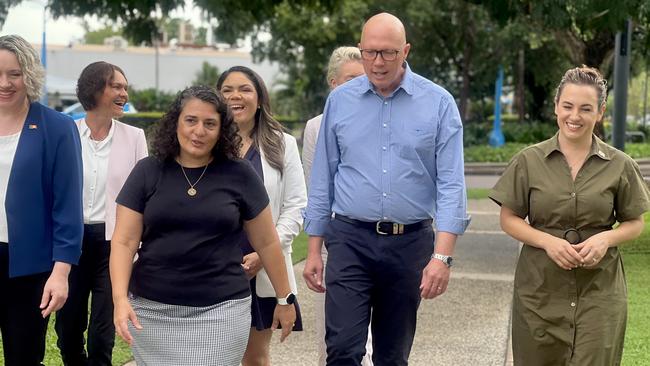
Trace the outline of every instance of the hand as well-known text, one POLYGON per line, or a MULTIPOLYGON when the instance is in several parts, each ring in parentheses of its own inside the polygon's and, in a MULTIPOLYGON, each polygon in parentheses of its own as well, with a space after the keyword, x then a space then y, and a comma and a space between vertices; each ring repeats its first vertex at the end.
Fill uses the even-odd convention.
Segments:
POLYGON ((45 284, 40 305, 41 313, 42 317, 45 318, 62 307, 67 299, 68 295, 68 280, 69 266, 67 271, 63 270, 59 270, 55 267, 49 277, 45 284))
POLYGON ((263 268, 263 266, 258 254, 255 252, 251 252, 253 253, 248 254, 243 257, 242 266, 249 280, 254 277, 255 277, 258 272, 263 268))
POLYGON ((554 237, 554 240, 547 242, 544 248, 549 258, 555 262, 561 269, 569 270, 576 268, 584 263, 584 259, 578 252, 575 246, 572 245, 567 241, 563 239, 554 237))
POLYGON ((582 258, 583 260, 583 267, 588 268, 593 268, 600 262, 606 253, 609 247, 609 241, 607 238, 607 232, 601 232, 574 246, 575 249, 582 258))
POLYGON ((432 299, 444 293, 447 288, 450 276, 450 269, 446 264, 439 260, 435 259, 431 259, 423 271, 420 288, 421 292, 421 297, 425 299, 432 299))
POLYGON ((321 254, 316 252, 312 254, 308 254, 305 264, 303 272, 303 277, 308 287, 313 291, 320 293, 325 293, 325 288, 323 285, 323 263, 321 254))
POLYGON ((126 297, 121 300, 115 301, 114 312, 114 323, 117 334, 128 344, 132 346, 133 338, 128 329, 128 321, 130 321, 137 330, 144 329, 139 322, 133 309, 127 298, 126 297))
POLYGON ((294 324, 295 326, 296 314, 295 307, 292 303, 291 305, 276 305, 274 312, 273 318, 272 329, 274 332, 278 327, 278 325, 281 325, 281 333, 280 342, 283 342, 289 335, 292 331, 294 324))

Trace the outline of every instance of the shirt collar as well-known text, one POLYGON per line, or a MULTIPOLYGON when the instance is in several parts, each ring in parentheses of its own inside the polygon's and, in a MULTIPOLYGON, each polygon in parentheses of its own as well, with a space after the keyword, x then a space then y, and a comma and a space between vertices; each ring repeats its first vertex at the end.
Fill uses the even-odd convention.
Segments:
MULTIPOLYGON (((592 135, 592 142, 589 153, 587 159, 594 155, 604 160, 611 160, 611 158, 607 148, 608 145, 595 135, 592 135)), ((559 135, 559 130, 552 138, 548 140, 543 142, 538 145, 543 152, 545 157, 548 158, 554 151, 561 152, 558 139, 559 135)))
MULTIPOLYGON (((414 74, 411 70, 409 65, 408 65, 407 61, 404 61, 404 73, 401 81, 397 88, 391 94, 391 96, 395 94, 400 88, 404 90, 408 95, 413 95, 414 74)), ((364 94, 368 92, 375 92, 374 86, 372 84, 366 76, 364 81, 360 83, 358 90, 358 94, 364 94)))
MULTIPOLYGON (((81 137, 84 138, 90 139, 90 133, 91 133, 90 129, 86 123, 85 118, 81 118, 79 121, 79 132, 81 137)), ((115 121, 114 118, 111 122, 111 124, 107 137, 102 141, 108 141, 112 139, 114 132, 115 121)))

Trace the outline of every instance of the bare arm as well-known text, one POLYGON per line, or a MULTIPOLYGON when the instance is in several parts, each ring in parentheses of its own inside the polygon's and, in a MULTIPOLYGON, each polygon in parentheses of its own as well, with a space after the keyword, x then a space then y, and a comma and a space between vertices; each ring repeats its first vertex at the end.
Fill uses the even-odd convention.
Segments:
POLYGON ((142 234, 143 228, 143 215, 138 212, 118 204, 117 209, 116 226, 111 243, 111 249, 109 266, 112 286, 112 293, 114 305, 114 320, 116 331, 128 344, 131 344, 133 339, 128 330, 128 321, 131 321, 136 329, 142 328, 138 321, 134 312, 128 300, 128 287, 132 270, 134 257, 138 249, 142 234))
MULTIPOLYGON (((288 276, 278 236, 273 223, 271 211, 268 205, 264 210, 253 219, 244 222, 244 228, 252 246, 259 256, 276 293, 276 297, 286 297, 291 291, 288 279, 288 276)), ((281 324, 282 329, 281 342, 291 333, 296 318, 295 307, 292 305, 276 305, 272 329, 276 329, 278 324, 281 324)))
POLYGON ((505 206, 501 206, 500 217, 500 221, 503 231, 515 239, 520 241, 528 245, 545 250, 550 259, 554 261, 558 266, 566 270, 569 270, 577 267, 584 263, 584 260, 577 250, 575 245, 573 246, 567 241, 536 229, 532 227, 523 219, 515 214, 514 211, 505 206))

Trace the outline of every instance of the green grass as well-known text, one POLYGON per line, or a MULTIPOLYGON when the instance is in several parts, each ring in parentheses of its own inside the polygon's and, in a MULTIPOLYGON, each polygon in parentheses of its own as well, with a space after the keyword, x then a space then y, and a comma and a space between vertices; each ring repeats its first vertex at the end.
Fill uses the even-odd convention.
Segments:
POLYGON ((645 214, 645 230, 641 236, 632 242, 621 247, 628 288, 628 319, 622 366, 641 366, 650 364, 650 320, 650 308, 648 304, 650 300, 650 258, 650 213, 645 214))
POLYGON ((467 198, 476 200, 477 199, 487 199, 490 189, 484 188, 468 188, 467 191, 467 198))
MULTIPOLYGON (((301 232, 294 240, 292 246, 292 257, 293 265, 305 259, 307 255, 307 244, 308 236, 305 232, 301 232)), ((299 273, 295 275, 299 278, 299 273)))
MULTIPOLYGON (((48 366, 59 366, 63 365, 60 356, 59 350, 56 344, 57 339, 55 330, 54 329, 54 321, 55 316, 50 316, 50 320, 48 326, 48 330, 46 340, 46 349, 45 353, 44 364, 48 366)), ((133 359, 130 349, 126 343, 118 336, 116 336, 116 343, 113 352, 112 364, 119 366, 133 359)), ((0 343, 0 364, 4 366, 4 356, 2 352, 2 346, 0 343)))

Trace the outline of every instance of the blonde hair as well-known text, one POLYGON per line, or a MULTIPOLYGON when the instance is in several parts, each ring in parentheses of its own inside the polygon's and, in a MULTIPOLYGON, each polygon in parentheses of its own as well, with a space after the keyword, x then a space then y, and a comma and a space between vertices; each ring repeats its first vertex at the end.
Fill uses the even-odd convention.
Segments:
POLYGON ((327 75, 327 81, 329 85, 330 80, 334 79, 338 73, 342 65, 348 62, 354 61, 361 62, 361 57, 360 50, 356 47, 339 47, 335 49, 332 53, 328 64, 327 75))
POLYGON ((16 57, 20 66, 23 77, 23 81, 26 87, 26 93, 30 102, 34 102, 40 99, 44 83, 45 75, 45 71, 40 62, 40 58, 36 50, 23 38, 17 35, 0 36, 0 48, 13 53, 16 57))
POLYGON ((556 90, 555 97, 555 103, 558 103, 562 90, 566 84, 584 85, 593 86, 598 94, 598 107, 602 107, 606 103, 607 97, 607 82, 596 68, 589 67, 583 64, 581 67, 577 67, 567 70, 561 80, 556 90))

